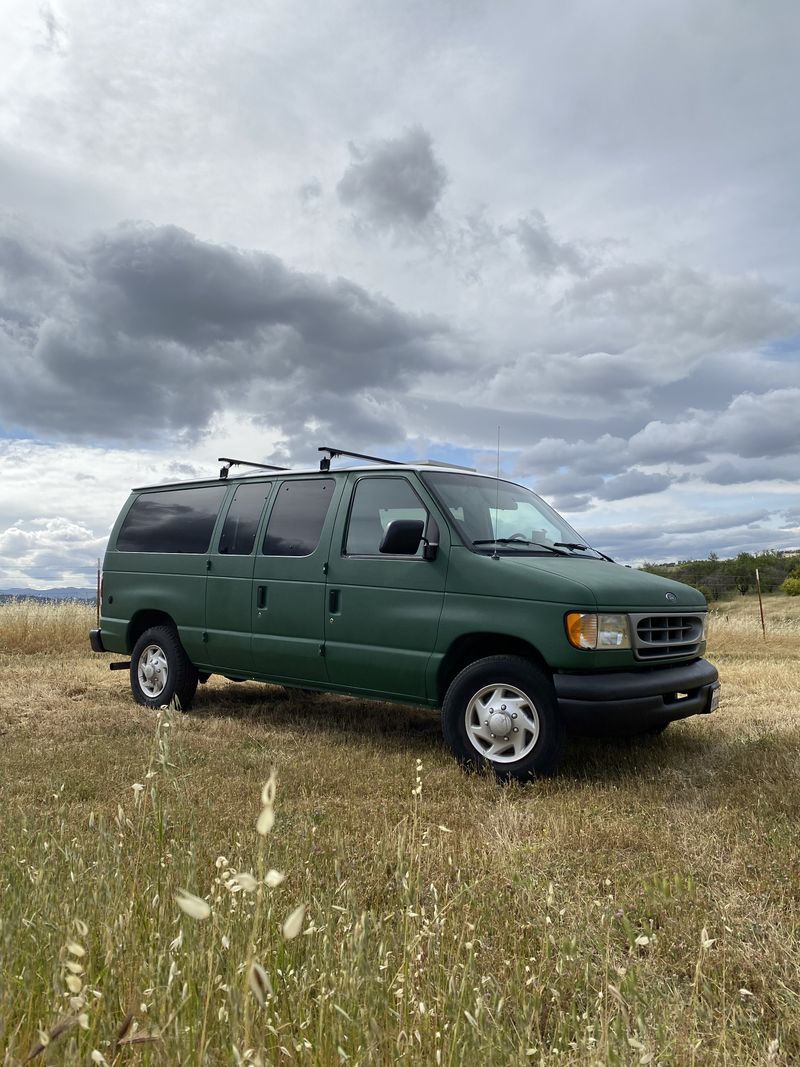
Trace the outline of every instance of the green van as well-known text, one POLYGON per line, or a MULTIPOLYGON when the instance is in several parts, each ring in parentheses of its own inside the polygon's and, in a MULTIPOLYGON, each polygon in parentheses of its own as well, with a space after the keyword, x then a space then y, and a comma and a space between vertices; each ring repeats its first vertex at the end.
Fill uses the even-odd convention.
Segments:
POLYGON ((719 703, 718 671, 705 659, 707 608, 703 595, 691 587, 617 564, 590 546, 547 504, 526 487, 451 465, 385 462, 331 469, 331 457, 356 455, 324 448, 320 470, 288 471, 265 467, 255 474, 229 479, 230 459, 217 479, 134 489, 113 527, 103 567, 100 627, 89 634, 93 650, 129 654, 130 680, 135 701, 154 708, 176 699, 187 709, 198 685, 215 672, 235 680, 249 679, 441 708, 444 737, 460 762, 490 766, 500 778, 524 778, 554 771, 562 754, 566 729, 661 732, 671 721, 713 711, 719 703))

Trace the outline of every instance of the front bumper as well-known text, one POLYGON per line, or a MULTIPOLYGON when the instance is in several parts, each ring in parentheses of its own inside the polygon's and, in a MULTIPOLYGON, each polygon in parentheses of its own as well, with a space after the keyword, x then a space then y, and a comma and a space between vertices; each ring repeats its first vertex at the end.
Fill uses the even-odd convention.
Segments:
POLYGON ((101 630, 99 629, 91 629, 89 632, 90 645, 93 652, 102 653, 107 651, 104 646, 102 641, 101 630))
POLYGON ((719 682, 717 669, 703 658, 688 664, 640 671, 585 674, 555 674, 554 681, 560 711, 567 726, 572 730, 641 732, 696 714, 711 713, 718 701, 719 682))

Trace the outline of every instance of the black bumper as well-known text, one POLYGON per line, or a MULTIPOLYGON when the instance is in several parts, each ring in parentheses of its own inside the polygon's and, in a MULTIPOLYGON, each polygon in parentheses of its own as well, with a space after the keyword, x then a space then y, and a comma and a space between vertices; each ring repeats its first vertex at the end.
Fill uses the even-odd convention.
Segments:
POLYGON ((107 651, 104 647, 102 640, 100 629, 91 629, 89 632, 90 645, 93 652, 102 653, 107 651))
POLYGON ((589 674, 555 674, 554 681, 560 711, 568 727, 573 730, 642 732, 696 714, 709 713, 712 709, 712 697, 719 686, 717 669, 706 660, 700 659, 688 664, 638 671, 589 674))

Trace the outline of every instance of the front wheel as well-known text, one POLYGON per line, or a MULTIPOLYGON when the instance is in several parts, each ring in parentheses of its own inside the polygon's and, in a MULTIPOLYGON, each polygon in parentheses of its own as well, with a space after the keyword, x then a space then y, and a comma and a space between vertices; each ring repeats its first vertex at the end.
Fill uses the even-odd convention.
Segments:
POLYGON ((168 626, 156 626, 148 629, 140 636, 133 648, 130 673, 131 688, 135 700, 141 705, 156 708, 169 704, 175 699, 183 711, 188 708, 195 693, 199 679, 197 670, 188 658, 175 630, 168 626))
POLYGON ((523 780, 555 772, 563 754, 565 731, 558 713, 554 687, 546 673, 534 663, 518 656, 491 656, 475 662, 460 672, 448 688, 443 705, 443 731, 445 739, 458 760, 467 766, 490 766, 498 778, 523 780))

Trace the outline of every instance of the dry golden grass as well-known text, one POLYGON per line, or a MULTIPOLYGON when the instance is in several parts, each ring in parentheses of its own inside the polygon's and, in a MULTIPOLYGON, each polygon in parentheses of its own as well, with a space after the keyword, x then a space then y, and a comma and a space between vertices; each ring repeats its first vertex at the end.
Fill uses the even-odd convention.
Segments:
POLYGON ((0 869, 0 1044, 10 1065, 42 1046, 35 1063, 131 1062, 153 1064, 252 1062, 297 1064, 550 1064, 792 1064, 800 1058, 800 843, 800 602, 778 597, 768 600, 768 641, 762 641, 757 604, 751 597, 716 609, 710 652, 724 680, 720 713, 674 725, 659 739, 572 742, 562 775, 521 788, 462 773, 443 748, 436 715, 413 709, 211 679, 189 714, 158 717, 132 703, 124 674, 108 673, 105 657, 88 652, 91 608, 0 606, 0 679, 3 839, 0 869), (261 791, 273 766, 278 774, 274 827, 262 838, 255 824, 271 796, 261 791), (209 919, 193 920, 174 900, 181 888, 211 905, 209 919), (301 933, 286 941, 283 925, 304 904, 301 933), (287 875, 280 885, 265 884, 269 869, 287 875))
POLYGON ((0 653, 15 653, 28 654, 38 652, 48 653, 68 650, 86 652, 87 630, 95 625, 95 606, 81 602, 40 602, 31 598, 0 602, 0 653))

